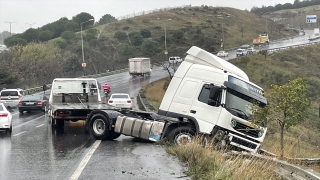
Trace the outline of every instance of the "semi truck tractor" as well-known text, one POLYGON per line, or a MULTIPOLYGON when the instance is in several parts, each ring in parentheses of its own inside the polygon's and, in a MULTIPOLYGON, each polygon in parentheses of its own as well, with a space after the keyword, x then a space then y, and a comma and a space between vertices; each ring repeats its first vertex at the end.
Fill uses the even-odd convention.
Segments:
POLYGON ((205 138, 211 138, 218 143, 239 149, 251 152, 257 152, 266 135, 267 128, 261 125, 255 124, 252 116, 254 107, 261 106, 262 108, 267 104, 267 100, 263 95, 263 89, 257 85, 251 82, 245 72, 232 64, 198 47, 194 46, 187 51, 187 55, 177 70, 168 87, 162 100, 160 107, 157 112, 150 112, 133 110, 127 111, 108 109, 91 109, 86 118, 86 127, 93 137, 100 140, 110 140, 116 138, 121 134, 153 141, 157 141, 165 138, 177 144, 189 142, 198 134, 205 138))

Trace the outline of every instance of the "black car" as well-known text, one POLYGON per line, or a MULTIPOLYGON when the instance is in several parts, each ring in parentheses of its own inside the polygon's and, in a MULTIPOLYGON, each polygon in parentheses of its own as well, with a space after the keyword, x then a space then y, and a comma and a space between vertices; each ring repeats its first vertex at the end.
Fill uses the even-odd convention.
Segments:
POLYGON ((48 108, 48 99, 46 96, 40 95, 25 95, 20 101, 18 105, 19 112, 22 114, 25 111, 29 112, 34 111, 41 111, 45 112, 48 108))

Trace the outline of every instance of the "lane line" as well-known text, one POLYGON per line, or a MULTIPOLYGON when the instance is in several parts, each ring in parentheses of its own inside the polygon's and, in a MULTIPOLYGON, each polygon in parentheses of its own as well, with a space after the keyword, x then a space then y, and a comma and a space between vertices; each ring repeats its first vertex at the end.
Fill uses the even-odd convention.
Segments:
POLYGON ((28 131, 24 131, 19 133, 18 133, 12 136, 17 136, 27 132, 28 131))
POLYGON ((37 128, 43 126, 45 124, 41 124, 37 126, 35 127, 37 128))
POLYGON ((69 179, 70 180, 77 180, 80 176, 83 170, 93 154, 100 144, 101 142, 101 140, 96 140, 98 141, 94 141, 96 142, 91 146, 89 151, 82 160, 75 171, 69 179))

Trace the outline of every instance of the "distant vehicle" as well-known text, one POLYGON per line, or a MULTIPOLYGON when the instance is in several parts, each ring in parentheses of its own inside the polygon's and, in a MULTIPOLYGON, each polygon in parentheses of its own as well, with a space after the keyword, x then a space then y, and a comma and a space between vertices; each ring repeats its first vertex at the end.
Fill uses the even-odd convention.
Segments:
POLYGON ((5 133, 10 133, 11 135, 12 131, 12 116, 13 115, 10 113, 14 111, 10 109, 10 112, 3 103, 0 103, 0 130, 5 131, 7 132, 5 133))
POLYGON ((243 49, 237 49, 236 54, 236 56, 243 56, 247 55, 247 50, 243 49))
POLYGON ((250 54, 256 53, 256 50, 252 47, 251 47, 247 49, 247 53, 250 54))
POLYGON ((319 28, 315 28, 314 31, 314 35, 317 36, 319 35, 319 28))
POLYGON ((219 51, 217 54, 218 57, 227 57, 228 56, 228 52, 224 51, 219 51))
POLYGON ((265 33, 261 35, 260 34, 258 38, 254 38, 253 41, 253 45, 268 45, 269 43, 269 38, 267 33, 265 33))
POLYGON ((138 58, 131 58, 127 61, 129 61, 129 72, 130 76, 140 76, 151 75, 151 69, 150 58, 144 58, 140 57, 138 58))
POLYGON ((48 99, 46 96, 40 95, 25 95, 20 101, 18 105, 18 109, 20 114, 21 114, 25 111, 29 112, 28 113, 32 111, 41 111, 46 112, 48 109, 48 99))
POLYGON ((24 94, 24 93, 23 89, 18 88, 16 89, 5 89, 1 90, 0 95, 0 103, 3 103, 6 107, 10 108, 11 107, 17 107, 19 102, 23 96, 24 94))
POLYGON ((169 58, 169 62, 170 64, 175 63, 181 63, 182 62, 182 58, 178 56, 174 56, 176 57, 171 57, 169 58))
POLYGON ((251 45, 246 44, 244 45, 243 45, 239 48, 242 49, 247 49, 251 47, 251 45))
POLYGON ((118 108, 127 109, 132 109, 132 101, 129 95, 130 94, 122 93, 114 93, 114 95, 113 93, 108 101, 108 104, 112 106, 114 106, 118 108))
POLYGON ((304 36, 306 34, 304 30, 300 30, 299 35, 304 36))

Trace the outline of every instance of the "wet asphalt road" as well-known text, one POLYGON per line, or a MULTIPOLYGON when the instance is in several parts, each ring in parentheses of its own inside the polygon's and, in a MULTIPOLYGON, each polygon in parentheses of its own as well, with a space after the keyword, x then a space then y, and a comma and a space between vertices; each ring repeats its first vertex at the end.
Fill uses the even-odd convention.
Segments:
MULTIPOLYGON (((150 142, 146 142, 132 137, 122 136, 113 141, 97 141, 84 131, 83 121, 67 123, 63 129, 52 129, 47 116, 41 112, 35 112, 20 114, 14 108, 13 117, 13 132, 11 137, 4 132, 0 132, 0 180, 38 179, 58 179, 65 180, 78 179, 129 179, 133 180, 152 179, 182 179, 190 179, 183 174, 185 168, 181 165, 177 159, 166 153, 163 147, 150 142)), ((159 67, 154 67, 151 77, 130 77, 128 73, 124 73, 98 78, 99 83, 109 82, 112 92, 122 92, 129 93, 136 105, 136 97, 141 86, 160 79, 167 76, 167 72, 159 67)))
MULTIPOLYGON (((49 123, 47 115, 41 112, 35 112, 20 114, 14 108, 13 117, 13 132, 11 136, 6 135, 5 132, 0 132, 0 180, 41 179, 57 179, 66 180, 81 179, 85 180, 90 179, 131 179, 129 180, 191 179, 182 173, 187 169, 179 163, 177 159, 166 153, 164 148, 158 145, 122 135, 117 139, 113 141, 97 141, 84 132, 83 122, 81 121, 75 123, 71 122, 66 124, 64 129, 52 129, 49 123)), ((154 67, 151 77, 130 77, 127 72, 100 78, 97 79, 101 84, 107 82, 111 85, 112 93, 119 92, 129 93, 131 97, 134 97, 134 103, 136 106, 136 97, 140 88, 144 85, 162 78, 168 76, 167 72, 161 67, 154 67)), ((308 42, 308 35, 297 37, 292 40, 282 41, 270 45, 270 48, 280 47, 294 43, 299 44, 308 42)), ((229 52, 229 56, 227 59, 235 58, 235 52, 229 52)))

